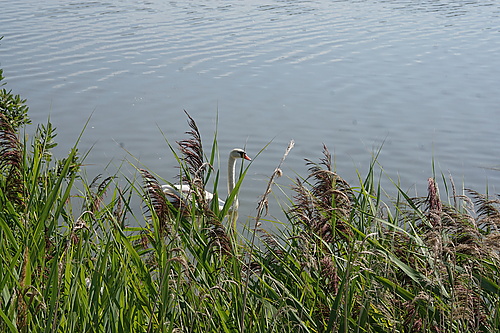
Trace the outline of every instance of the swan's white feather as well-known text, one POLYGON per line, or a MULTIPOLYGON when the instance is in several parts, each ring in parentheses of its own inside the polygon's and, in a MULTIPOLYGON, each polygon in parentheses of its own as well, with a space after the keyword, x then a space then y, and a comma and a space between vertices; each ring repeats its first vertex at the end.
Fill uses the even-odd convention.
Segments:
MULTIPOLYGON (((191 189, 189 185, 182 184, 173 184, 173 186, 169 185, 161 185, 162 190, 165 194, 167 199, 173 204, 179 204, 179 200, 181 200, 187 205, 191 203, 192 199, 192 195, 193 191, 191 189)), ((210 206, 214 197, 213 193, 205 190, 205 199, 210 206)), ((219 210, 223 209, 225 202, 219 198, 218 201, 219 206, 219 210)))

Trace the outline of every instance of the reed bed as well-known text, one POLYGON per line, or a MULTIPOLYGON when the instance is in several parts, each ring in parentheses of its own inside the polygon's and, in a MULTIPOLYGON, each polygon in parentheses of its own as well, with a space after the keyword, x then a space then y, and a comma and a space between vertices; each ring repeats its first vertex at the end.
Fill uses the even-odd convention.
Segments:
POLYGON ((77 141, 65 159, 54 158, 51 153, 56 137, 50 122, 39 126, 30 143, 19 134, 28 120, 25 102, 4 89, 1 101, 0 135, 0 332, 467 332, 497 332, 500 326, 499 250, 500 198, 468 190, 457 193, 451 180, 440 179, 445 195, 439 194, 437 177, 429 178, 427 197, 411 198, 394 184, 399 194, 394 200, 382 201, 383 191, 376 180, 374 160, 367 174, 356 185, 348 184, 332 167, 331 156, 326 145, 317 161, 306 161, 310 174, 295 179, 285 212, 287 220, 280 229, 270 234, 260 223, 281 171, 281 164, 293 147, 291 142, 269 179, 247 237, 236 231, 237 216, 227 214, 250 165, 241 168, 239 181, 221 211, 217 205, 208 205, 203 197, 204 189, 216 190, 219 181, 217 139, 213 138, 211 151, 205 153, 195 121, 188 115, 190 130, 186 139, 169 146, 179 165, 179 181, 191 185, 194 193, 190 203, 176 207, 167 200, 159 185, 164 182, 152 169, 137 168, 142 180, 128 180, 128 186, 121 188, 116 180, 123 175, 87 181, 82 172, 83 157, 78 154, 77 141), (144 212, 134 212, 130 204, 132 196, 140 196, 144 204, 144 212))

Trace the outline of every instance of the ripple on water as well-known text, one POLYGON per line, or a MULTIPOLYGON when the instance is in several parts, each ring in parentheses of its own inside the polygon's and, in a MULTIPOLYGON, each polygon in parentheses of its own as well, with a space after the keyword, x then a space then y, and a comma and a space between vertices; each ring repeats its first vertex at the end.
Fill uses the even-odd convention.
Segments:
POLYGON ((384 143, 380 158, 388 174, 396 178, 400 174, 407 187, 430 176, 432 158, 440 159, 444 170, 451 169, 482 185, 487 176, 491 184, 500 182, 500 175, 477 167, 497 165, 499 133, 494 123, 498 113, 500 76, 498 20, 499 6, 496 1, 458 2, 400 0, 396 1, 226 1, 212 0, 200 2, 128 1, 113 2, 15 1, 0 0, 2 29, 2 63, 9 86, 28 98, 34 121, 44 122, 50 112, 64 144, 74 138, 94 109, 92 128, 81 144, 95 147, 88 162, 101 172, 101 159, 122 159, 125 154, 116 144, 120 142, 149 166, 167 176, 166 163, 168 150, 158 126, 172 142, 181 138, 186 125, 182 109, 192 112, 209 138, 215 127, 213 117, 219 111, 221 150, 246 143, 250 151, 255 152, 273 141, 252 166, 245 194, 251 211, 291 137, 297 142, 287 161, 288 175, 293 179, 295 170, 305 172, 303 157, 318 160, 323 142, 338 154, 337 167, 348 180, 357 181, 356 168, 368 160, 374 149, 384 143))

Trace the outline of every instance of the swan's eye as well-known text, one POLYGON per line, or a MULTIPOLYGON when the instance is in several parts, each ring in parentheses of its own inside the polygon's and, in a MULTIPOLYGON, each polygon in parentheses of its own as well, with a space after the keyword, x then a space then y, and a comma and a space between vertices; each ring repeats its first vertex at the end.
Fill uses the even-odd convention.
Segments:
POLYGON ((247 160, 251 161, 251 158, 245 153, 247 152, 241 152, 241 158, 247 160))

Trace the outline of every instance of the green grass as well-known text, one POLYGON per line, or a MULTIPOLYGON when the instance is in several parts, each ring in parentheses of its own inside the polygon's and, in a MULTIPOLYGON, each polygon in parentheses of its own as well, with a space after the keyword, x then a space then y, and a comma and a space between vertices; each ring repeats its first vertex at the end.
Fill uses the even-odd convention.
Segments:
POLYGON ((271 192, 281 190, 277 180, 281 173, 280 166, 294 145, 287 148, 258 205, 256 216, 245 236, 239 233, 227 212, 250 165, 241 168, 239 181, 224 210, 203 203, 200 188, 216 189, 219 179, 218 162, 217 138, 215 134, 208 154, 203 151, 200 132, 190 117, 190 138, 179 142, 179 147, 170 146, 182 180, 196 188, 191 204, 181 208, 172 206, 159 189, 160 181, 153 170, 138 169, 144 180, 127 179, 127 188, 118 187, 119 174, 106 179, 86 180, 76 144, 65 159, 55 159, 51 153, 56 137, 50 122, 40 126, 30 142, 22 138, 24 101, 17 99, 17 105, 2 113, 0 130, 0 332, 467 332, 497 332, 500 326, 499 250, 500 204, 498 199, 470 190, 457 194, 452 181, 439 177, 429 179, 428 197, 411 198, 395 185, 398 197, 385 203, 376 173, 376 158, 358 184, 348 184, 332 168, 331 157, 326 146, 318 162, 308 161, 309 175, 296 177, 292 195, 283 206, 287 220, 278 231, 270 233, 260 227, 271 192), (146 208, 144 212, 132 211, 132 197, 141 197, 146 208), (438 195, 436 178, 440 178, 446 194, 438 195))

